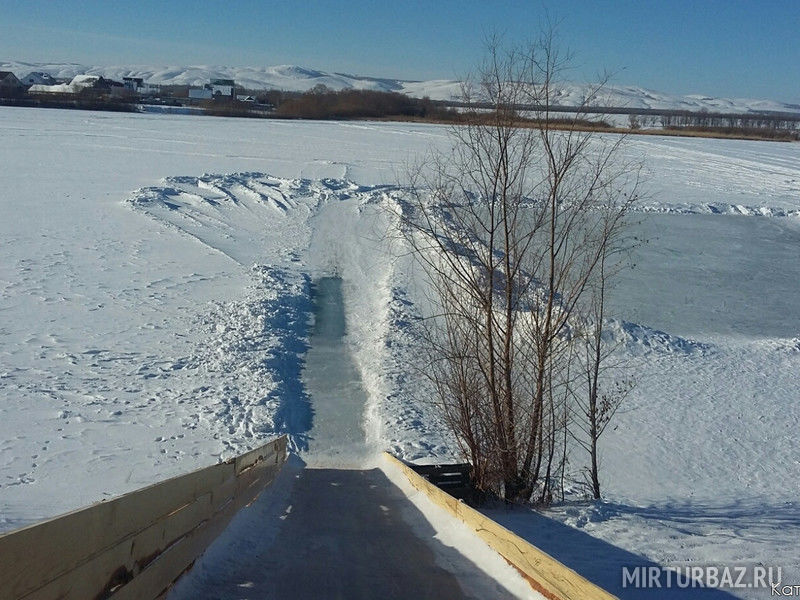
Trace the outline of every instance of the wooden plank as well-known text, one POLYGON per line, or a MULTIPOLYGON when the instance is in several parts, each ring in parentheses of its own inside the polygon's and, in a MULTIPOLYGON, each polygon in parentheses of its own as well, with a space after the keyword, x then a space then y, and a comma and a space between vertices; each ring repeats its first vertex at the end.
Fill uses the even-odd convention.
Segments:
POLYGON ((266 448, 266 459, 263 452, 249 452, 250 457, 261 455, 261 459, 242 470, 233 481, 235 486, 233 496, 230 495, 231 481, 220 487, 229 491, 218 495, 219 498, 233 498, 232 502, 228 503, 207 522, 203 524, 161 555, 144 571, 113 596, 113 600, 132 598, 154 598, 164 593, 173 583, 204 551, 225 528, 233 517, 242 507, 250 504, 273 480, 282 467, 286 456, 285 449, 285 437, 277 441, 284 443, 273 444, 269 455, 270 448, 266 448))
POLYGON ((0 536, 0 579, 3 583, 2 592, 12 598, 20 597, 67 572, 128 536, 143 530, 160 518, 180 508, 232 476, 233 465, 217 464, 77 511, 0 536))
POLYGON ((263 460, 242 472, 236 479, 236 491, 233 502, 229 503, 208 522, 203 524, 173 546, 137 577, 114 594, 113 600, 138 600, 144 598, 155 598, 163 594, 179 576, 183 574, 225 528, 236 513, 244 506, 248 505, 254 501, 267 485, 271 483, 284 464, 286 457, 286 439, 284 435, 274 447, 276 460, 263 460))
POLYGON ((238 478, 234 475, 218 486, 211 491, 215 511, 219 510, 228 502, 235 499, 236 491, 238 483, 238 478))
POLYGON ((471 496, 473 491, 470 478, 471 466, 467 463, 458 463, 456 464, 430 465, 420 465, 408 464, 407 466, 436 486, 443 489, 453 496, 460 499, 465 499, 471 496))
POLYGON ((194 562, 225 529, 237 511, 235 503, 231 502, 209 520, 202 523, 162 554, 142 572, 111 596, 111 600, 147 600, 156 598, 165 592, 194 562))
POLYGON ((240 491, 237 492, 236 501, 238 508, 248 506, 257 499, 260 494, 275 478, 282 467, 283 463, 279 464, 274 464, 270 463, 265 465, 252 475, 253 479, 252 482, 242 481, 240 491))
MULTIPOLYGON (((236 496, 238 507, 247 506, 255 500, 263 489, 273 481, 286 459, 286 440, 285 436, 275 441, 273 449, 274 454, 270 455, 247 467, 238 473, 238 479, 236 496)), ((248 455, 243 455, 249 459, 248 455)))
POLYGON ((195 471, 65 515, 0 536, 0 600, 15 600, 19 598, 93 598, 113 580, 138 579, 138 571, 172 544, 201 523, 206 523, 217 512, 224 514, 239 509, 240 499, 249 504, 269 482, 286 459, 286 437, 282 437, 233 460, 195 471), (252 471, 246 478, 247 485, 237 477, 237 461, 242 475, 252 471))
POLYGON ((257 462, 271 460, 276 464, 285 460, 286 444, 286 436, 282 437, 261 447, 237 457, 235 461, 237 475, 257 462))
POLYGON ((457 500, 416 473, 412 468, 388 453, 383 453, 386 460, 405 474, 412 486, 426 494, 433 502, 448 511, 474 530, 476 534, 523 574, 533 587, 549 598, 568 600, 582 600, 588 598, 600 600, 612 600, 616 597, 592 583, 525 540, 464 503, 457 500))
POLYGON ((270 446, 256 449, 236 458, 235 461, 235 472, 237 476, 254 465, 265 460, 274 459, 277 453, 274 452, 274 449, 271 444, 270 446))
POLYGON ((173 544, 198 526, 198 524, 211 519, 215 512, 212 503, 212 494, 208 493, 176 512, 163 518, 143 531, 124 540, 30 594, 24 596, 24 600, 47 600, 55 598, 66 600, 82 600, 109 595, 114 587, 124 584, 149 566, 151 562, 173 544))
POLYGON ((424 475, 436 474, 440 475, 445 474, 451 475, 452 474, 464 475, 469 476, 471 469, 471 465, 464 463, 457 463, 459 464, 441 465, 407 465, 419 474, 424 475))

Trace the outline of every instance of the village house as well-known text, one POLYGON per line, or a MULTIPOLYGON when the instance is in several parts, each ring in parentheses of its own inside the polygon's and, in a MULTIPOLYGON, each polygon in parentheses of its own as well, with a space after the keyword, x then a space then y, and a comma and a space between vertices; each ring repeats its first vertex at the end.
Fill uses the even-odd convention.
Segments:
POLYGON ((134 92, 138 92, 142 88, 144 87, 144 82, 143 78, 137 77, 123 77, 123 84, 126 90, 130 90, 134 92))
POLYGON ((208 83, 203 88, 197 89, 190 89, 187 96, 191 99, 200 100, 205 100, 212 99, 212 92, 208 83))
POLYGON ((0 96, 18 96, 25 92, 25 86, 11 71, 0 71, 0 96))
POLYGON ((212 79, 209 84, 205 84, 202 89, 189 89, 189 98, 198 100, 219 99, 235 99, 235 84, 234 80, 228 79, 212 79))
POLYGON ((212 96, 217 97, 221 97, 234 98, 235 92, 235 84, 234 80, 228 79, 212 79, 210 84, 212 96))
POLYGON ((31 72, 20 80, 27 86, 36 85, 54 85, 58 84, 58 81, 48 73, 44 72, 31 72))

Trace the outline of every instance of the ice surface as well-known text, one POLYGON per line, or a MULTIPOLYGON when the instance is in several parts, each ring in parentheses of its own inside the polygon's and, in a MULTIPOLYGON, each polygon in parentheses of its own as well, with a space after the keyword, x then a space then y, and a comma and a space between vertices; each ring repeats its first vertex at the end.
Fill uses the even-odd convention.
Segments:
POLYGON ((616 284, 611 310, 627 320, 686 337, 708 339, 723 336, 745 338, 769 338, 800 337, 800 303, 797 299, 800 271, 800 218, 747 218, 725 215, 646 214, 630 230, 644 242, 631 254, 635 268, 623 271, 616 284))
POLYGON ((312 295, 314 304, 314 321, 305 360, 303 384, 313 406, 312 421, 308 434, 308 454, 303 454, 307 461, 315 466, 326 464, 360 466, 371 460, 375 453, 367 448, 364 421, 367 398, 357 369, 344 340, 347 330, 341 277, 322 277, 314 283, 312 295))

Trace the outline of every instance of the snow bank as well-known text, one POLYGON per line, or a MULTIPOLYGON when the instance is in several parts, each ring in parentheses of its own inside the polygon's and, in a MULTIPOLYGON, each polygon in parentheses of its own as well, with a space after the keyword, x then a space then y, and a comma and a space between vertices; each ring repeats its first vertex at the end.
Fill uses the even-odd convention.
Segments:
POLYGON ((33 93, 64 93, 75 94, 84 89, 93 87, 101 77, 97 75, 84 75, 76 75, 69 84, 57 84, 53 85, 39 84, 34 84, 28 90, 33 93))
MULTIPOLYGON (((226 408, 224 419, 232 422, 229 433, 252 435, 251 429, 238 430, 241 423, 262 422, 260 433, 293 433, 293 448, 303 447, 299 440, 307 431, 308 421, 298 417, 274 419, 276 414, 305 410, 301 407, 280 408, 280 402, 259 402, 259 397, 277 380, 299 381, 299 366, 288 369, 285 363, 264 369, 270 363, 254 351, 265 344, 263 338, 275 327, 273 338, 260 352, 270 352, 282 347, 303 353, 306 333, 300 313, 293 317, 292 337, 283 337, 272 316, 283 315, 288 302, 308 317, 307 284, 313 278, 335 275, 343 278, 348 332, 347 338, 369 396, 366 417, 369 444, 376 454, 387 447, 409 460, 449 460, 455 456, 444 425, 429 402, 418 396, 427 393, 419 378, 410 373, 415 341, 410 325, 417 317, 413 303, 405 299, 408 273, 394 260, 388 244, 399 243, 389 235, 392 224, 387 205, 400 190, 391 186, 360 186, 344 180, 326 179, 318 181, 281 179, 258 173, 165 178, 162 186, 140 189, 128 200, 133 208, 149 214, 168 227, 192 238, 244 266, 266 262, 283 264, 278 277, 272 267, 256 266, 252 271, 262 278, 250 287, 252 299, 241 305, 230 303, 205 319, 220 331, 203 355, 192 363, 206 364, 211 381, 225 381, 224 387, 214 386, 199 399, 200 404, 236 391, 235 406, 226 408), (234 315, 233 331, 256 331, 233 344, 224 342, 230 334, 225 323, 234 315), (229 372, 250 382, 246 393, 232 381, 229 372), (303 282, 303 289, 288 289, 289 273, 303 282), (271 296, 264 300, 262 288, 271 296), (246 357, 242 364, 235 357, 246 357)), ((301 392, 297 389, 290 403, 302 403, 301 392)))

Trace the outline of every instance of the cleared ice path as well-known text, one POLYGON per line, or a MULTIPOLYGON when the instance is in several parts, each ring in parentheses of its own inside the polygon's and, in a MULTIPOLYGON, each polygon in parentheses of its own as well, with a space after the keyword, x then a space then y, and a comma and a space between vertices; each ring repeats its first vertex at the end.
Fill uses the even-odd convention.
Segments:
POLYGON ((251 507, 242 511, 229 528, 170 595, 170 600, 203 598, 228 599, 411 599, 511 598, 508 592, 452 547, 437 540, 437 532, 405 495, 378 468, 362 468, 369 458, 362 423, 366 397, 358 373, 344 342, 346 327, 341 278, 329 277, 318 280, 314 288, 315 319, 303 378, 313 411, 313 425, 309 435, 309 450, 300 457, 292 456, 278 478, 251 507))
POLYGON ((306 393, 310 396, 313 415, 312 428, 308 435, 308 452, 303 454, 304 460, 310 465, 359 467, 369 459, 363 425, 364 412, 367 398, 358 372, 344 341, 347 330, 342 289, 342 279, 338 277, 321 277, 312 287, 314 306, 314 322, 303 376, 306 393))

